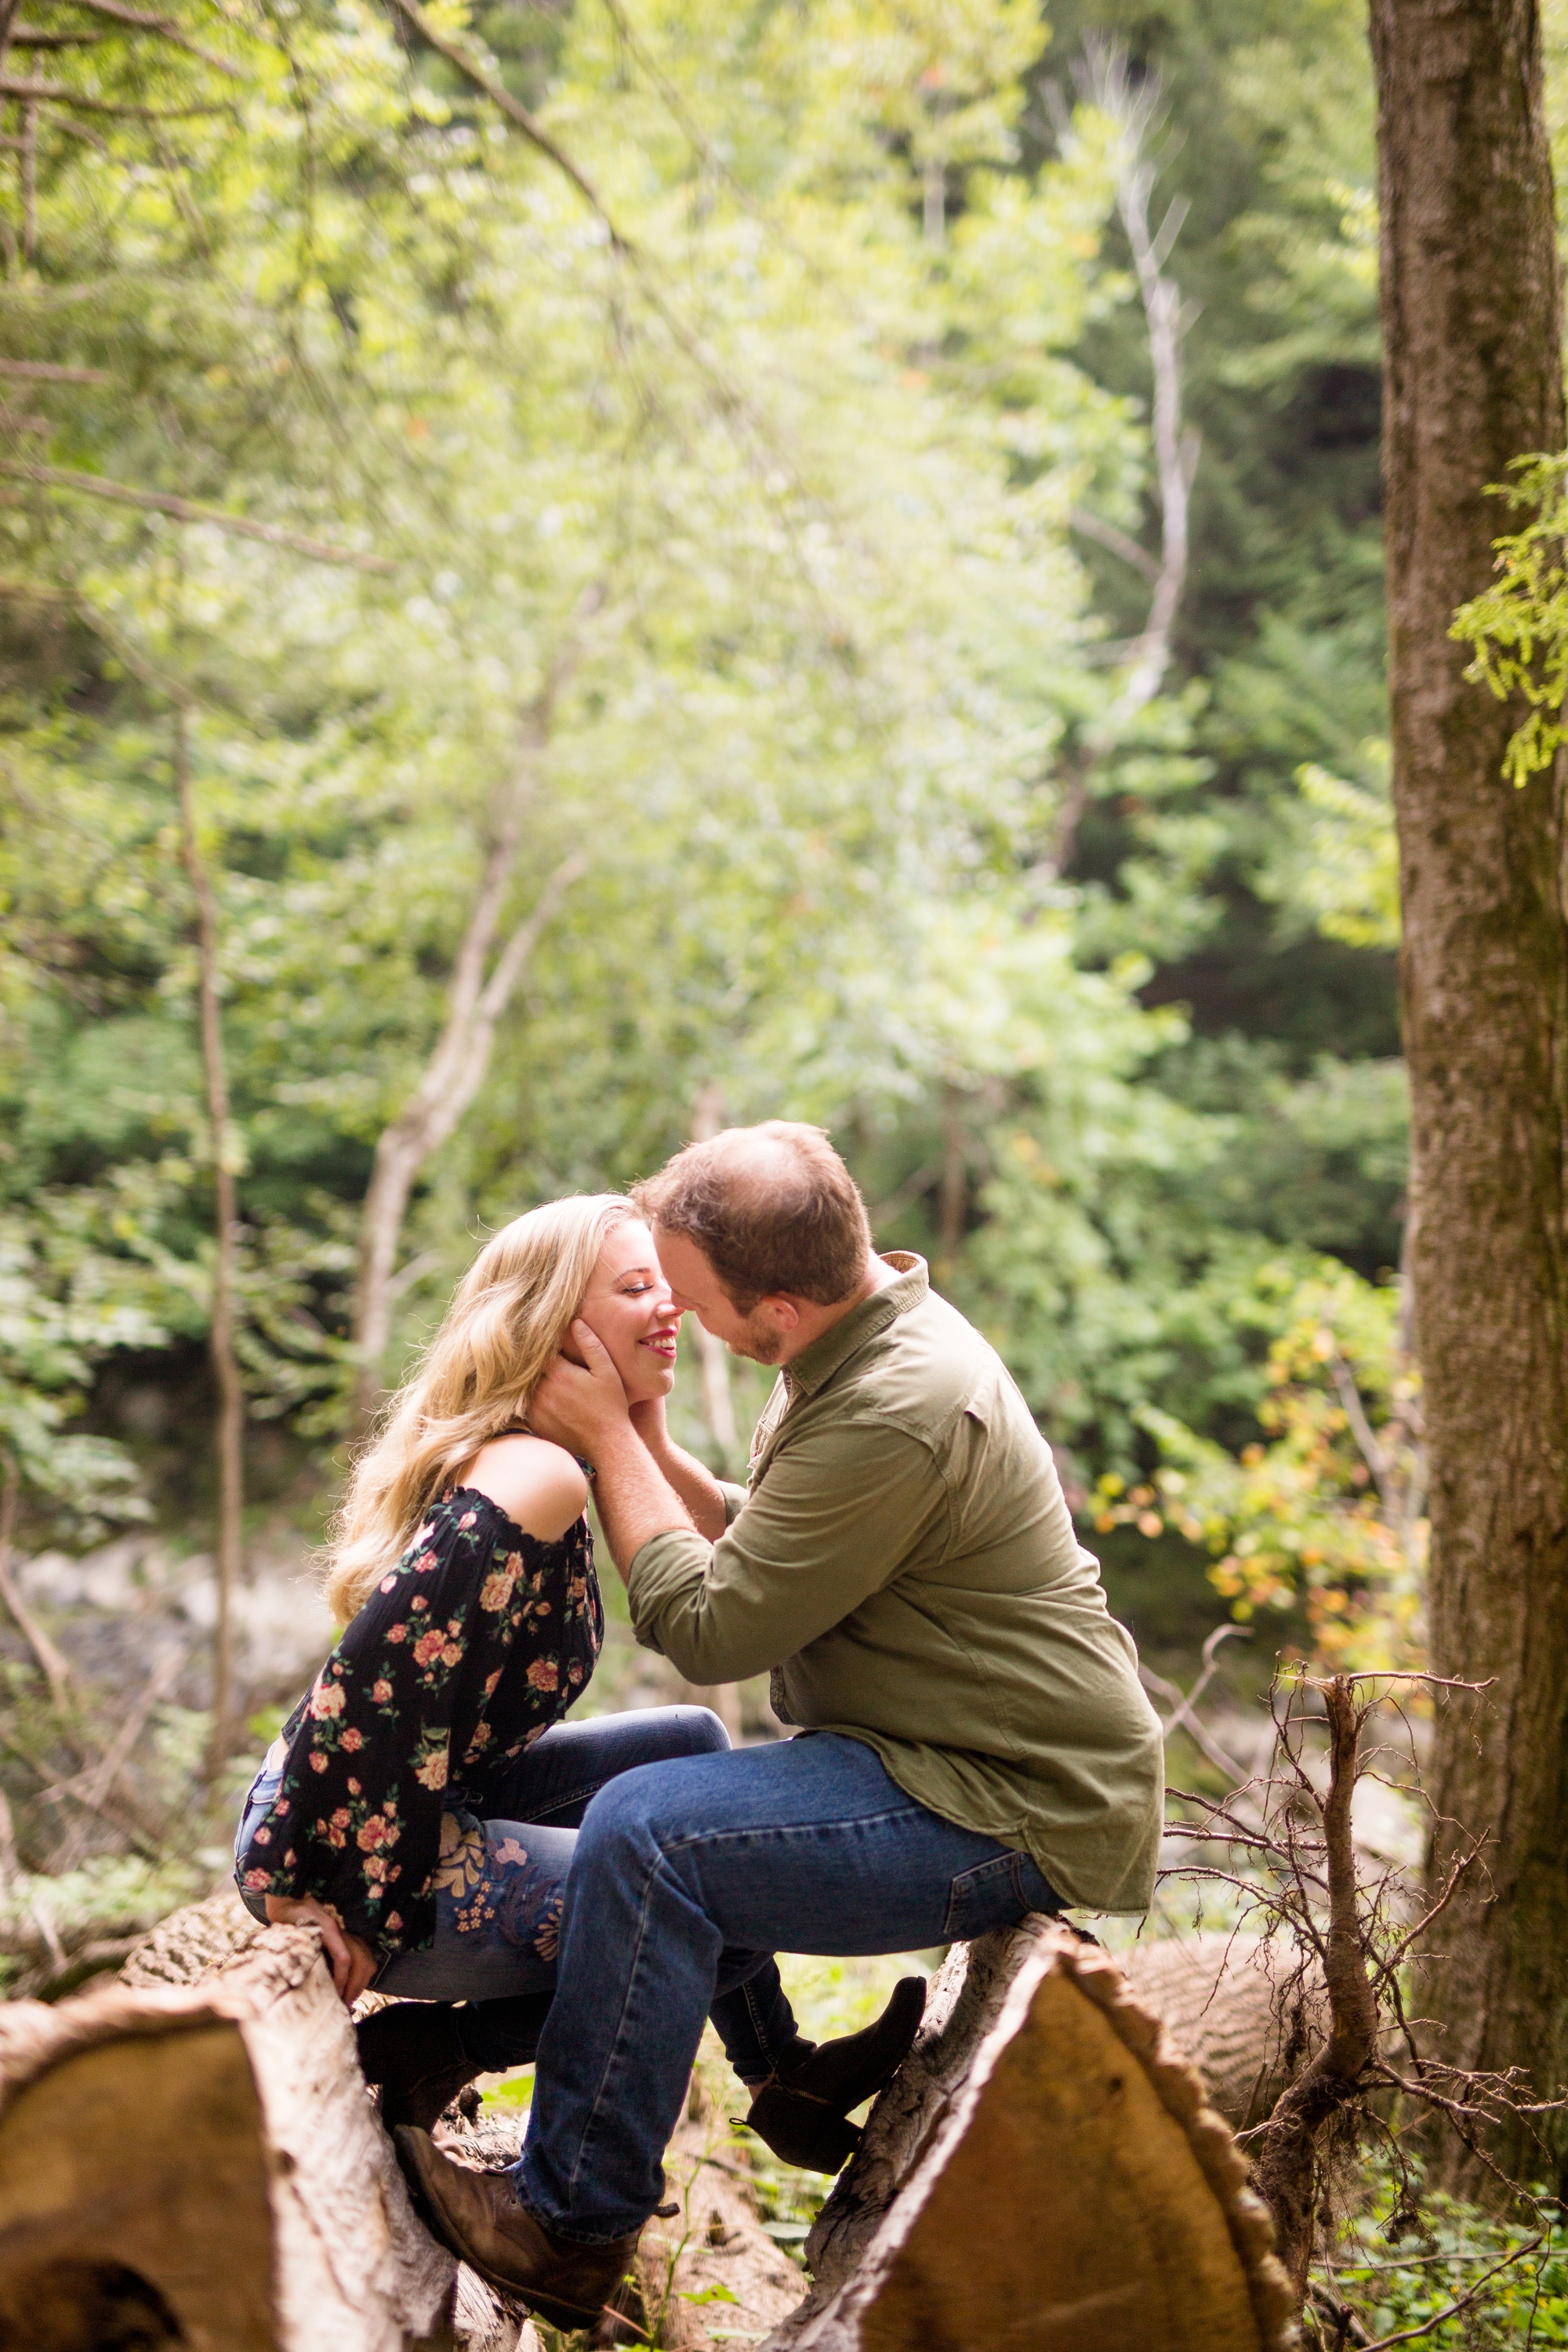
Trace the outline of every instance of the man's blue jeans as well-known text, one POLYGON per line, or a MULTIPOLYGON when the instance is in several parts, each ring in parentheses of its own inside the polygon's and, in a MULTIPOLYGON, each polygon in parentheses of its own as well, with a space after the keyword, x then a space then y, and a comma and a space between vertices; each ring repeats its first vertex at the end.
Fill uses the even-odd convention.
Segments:
MULTIPOLYGON (((555 2236, 601 2243, 636 2231, 663 2196, 661 2158, 680 2114, 705 2019, 721 1985, 770 1988, 760 2007, 771 2010, 773 1950, 848 1956, 929 1948, 1063 1906, 1030 1856, 936 1816, 900 1788, 866 1744, 837 1734, 813 1733, 774 1744, 644 1765, 611 1779, 586 1808, 564 1886, 554 1999, 538 2044, 534 2096, 517 2177, 521 2200, 555 2236)), ((778 2026, 764 2014, 757 2019, 763 2046, 776 2050, 778 2026)))

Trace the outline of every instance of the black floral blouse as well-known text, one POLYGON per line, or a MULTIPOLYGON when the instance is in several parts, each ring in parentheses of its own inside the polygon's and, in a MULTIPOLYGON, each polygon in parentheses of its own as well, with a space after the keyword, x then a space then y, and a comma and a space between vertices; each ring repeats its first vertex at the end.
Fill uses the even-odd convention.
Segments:
POLYGON ((603 1612, 585 1517, 554 1543, 530 1537, 477 1489, 458 1488, 443 1497, 351 1622, 280 1736, 289 1751, 278 1793, 238 1860, 237 1880, 247 1895, 312 1897, 334 1909, 345 1928, 384 1954, 429 1944, 435 1928, 435 1888, 443 1813, 460 1807, 483 1814, 488 1783, 566 1712, 592 1676, 603 1639, 603 1612))

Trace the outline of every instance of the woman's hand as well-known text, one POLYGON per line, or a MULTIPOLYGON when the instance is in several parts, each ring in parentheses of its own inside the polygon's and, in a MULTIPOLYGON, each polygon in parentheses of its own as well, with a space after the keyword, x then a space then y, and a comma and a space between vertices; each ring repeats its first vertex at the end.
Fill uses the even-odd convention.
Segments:
POLYGON ((382 1965, 378 1957, 363 1940, 347 1932, 334 1912, 313 1898, 286 1898, 268 1895, 265 1899, 269 1923, 314 1926, 319 1928, 336 1991, 350 2010, 368 1988, 382 1965))

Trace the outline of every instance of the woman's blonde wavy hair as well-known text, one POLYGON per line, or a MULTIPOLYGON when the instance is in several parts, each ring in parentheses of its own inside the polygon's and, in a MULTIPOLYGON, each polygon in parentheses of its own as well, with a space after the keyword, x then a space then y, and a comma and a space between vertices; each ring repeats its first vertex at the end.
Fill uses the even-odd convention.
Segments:
POLYGON ((537 1386, 565 1339, 608 1234, 639 1213, 624 1195, 570 1198, 542 1206, 515 1219, 488 1243, 458 1286, 444 1320, 417 1367, 385 1406, 375 1433, 353 1465, 344 1502, 322 1557, 324 1596, 341 1624, 355 1615, 385 1570, 401 1555, 427 1509, 486 1441, 523 1420, 537 1386))

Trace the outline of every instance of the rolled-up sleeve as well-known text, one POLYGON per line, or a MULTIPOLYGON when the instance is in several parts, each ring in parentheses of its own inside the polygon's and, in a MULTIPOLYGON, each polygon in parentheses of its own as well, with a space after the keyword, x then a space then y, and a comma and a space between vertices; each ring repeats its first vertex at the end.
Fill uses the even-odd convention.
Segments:
POLYGON ((667 1531, 645 1542, 631 1562, 626 1583, 633 1625, 639 1643, 666 1654, 688 1681, 700 1685, 739 1681, 779 1664, 843 1620, 897 1574, 915 1546, 949 1510, 947 1492, 930 1446, 887 1423, 840 1422, 781 1446, 722 1537, 711 1545, 691 1529, 667 1531))

